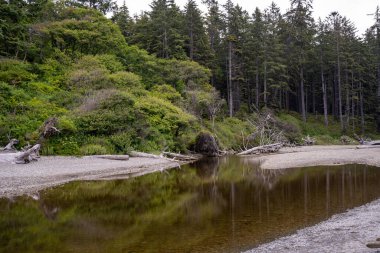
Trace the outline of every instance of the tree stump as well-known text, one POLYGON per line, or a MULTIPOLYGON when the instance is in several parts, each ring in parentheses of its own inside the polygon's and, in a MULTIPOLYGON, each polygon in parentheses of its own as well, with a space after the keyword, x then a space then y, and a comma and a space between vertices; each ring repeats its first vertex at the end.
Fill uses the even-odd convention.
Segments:
POLYGON ((219 146, 216 140, 210 133, 206 133, 202 132, 197 136, 194 148, 195 152, 205 155, 210 156, 218 156, 220 152, 219 151, 219 146))

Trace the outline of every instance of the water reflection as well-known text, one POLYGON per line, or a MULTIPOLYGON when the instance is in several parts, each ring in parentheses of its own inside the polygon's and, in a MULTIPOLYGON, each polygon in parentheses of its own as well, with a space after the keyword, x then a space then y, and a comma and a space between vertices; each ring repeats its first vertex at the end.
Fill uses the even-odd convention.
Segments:
POLYGON ((21 198, 13 202, 6 200, 0 200, 0 252, 222 252, 237 252, 290 233, 300 228, 320 222, 334 214, 379 198, 378 184, 380 180, 380 169, 371 167, 357 165, 333 167, 318 167, 303 169, 273 170, 261 170, 248 159, 227 157, 207 159, 168 173, 157 173, 133 179, 107 182, 77 182, 43 192, 39 201, 21 198))

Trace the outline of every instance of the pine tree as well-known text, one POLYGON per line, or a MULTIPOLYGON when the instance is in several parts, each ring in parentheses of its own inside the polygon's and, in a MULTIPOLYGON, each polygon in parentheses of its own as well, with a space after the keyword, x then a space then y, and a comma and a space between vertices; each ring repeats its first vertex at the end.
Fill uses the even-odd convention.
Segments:
POLYGON ((287 18, 290 25, 290 37, 293 49, 293 55, 295 59, 296 68, 298 69, 298 74, 299 88, 300 92, 299 97, 300 102, 299 105, 303 121, 306 121, 305 89, 305 67, 307 60, 307 53, 310 48, 312 40, 314 33, 314 21, 311 14, 312 6, 312 0, 291 0, 291 7, 287 14, 287 18))
POLYGON ((123 4, 121 7, 117 7, 113 14, 112 21, 118 25, 120 29, 120 30, 128 42, 128 41, 132 34, 133 24, 134 26, 133 21, 129 14, 129 11, 124 0, 123 4))
POLYGON ((198 7, 194 0, 188 0, 188 1, 185 7, 185 24, 184 31, 186 31, 186 49, 188 57, 192 60, 196 61, 201 64, 205 66, 211 66, 210 60, 212 56, 208 39, 207 35, 205 30, 204 23, 201 12, 198 7))
POLYGON ((207 0, 203 2, 207 5, 208 11, 206 17, 206 31, 209 39, 209 47, 211 51, 211 65, 210 67, 212 71, 211 84, 215 87, 220 90, 223 95, 226 93, 224 85, 225 83, 226 77, 224 72, 226 64, 225 57, 225 52, 224 47, 222 43, 222 34, 224 34, 225 26, 221 11, 220 12, 219 3, 215 0, 207 0))
POLYGON ((181 30, 183 26, 183 16, 178 7, 173 0, 154 0, 151 5, 152 10, 149 14, 150 20, 150 33, 151 53, 155 53, 158 57, 165 58, 170 58, 183 59, 186 57, 184 49, 185 45, 184 41, 185 39, 181 30))

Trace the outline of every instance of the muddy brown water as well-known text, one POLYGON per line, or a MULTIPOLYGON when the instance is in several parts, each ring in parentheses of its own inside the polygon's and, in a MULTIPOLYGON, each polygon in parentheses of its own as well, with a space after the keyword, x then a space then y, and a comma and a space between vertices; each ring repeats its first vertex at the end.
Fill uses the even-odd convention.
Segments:
POLYGON ((101 182, 75 182, 41 192, 38 200, 22 197, 12 200, 0 199, 0 252, 187 252, 238 252, 249 249, 282 236, 290 234, 301 228, 307 227, 327 219, 334 214, 343 212, 348 209, 365 204, 379 198, 380 168, 361 165, 329 166, 280 170, 261 170, 247 158, 227 157, 218 159, 209 158, 181 168, 131 179, 101 182))

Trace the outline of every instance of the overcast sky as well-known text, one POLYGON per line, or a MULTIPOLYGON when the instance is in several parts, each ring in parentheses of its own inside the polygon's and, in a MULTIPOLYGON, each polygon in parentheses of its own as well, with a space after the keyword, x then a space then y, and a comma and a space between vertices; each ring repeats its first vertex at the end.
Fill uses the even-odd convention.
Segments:
MULTIPOLYGON (((366 29, 374 23, 373 17, 367 15, 375 12, 376 6, 380 4, 380 0, 313 0, 313 8, 314 16, 317 20, 318 17, 324 18, 333 11, 338 11, 342 16, 346 16, 352 21, 353 21, 358 29, 358 35, 363 34, 366 29)), ((262 10, 269 6, 273 0, 233 0, 234 3, 241 6, 251 14, 252 14, 257 5, 262 10)), ((142 11, 149 11, 150 9, 149 5, 153 0, 125 0, 131 15, 138 14, 142 11)), ((282 14, 290 7, 289 0, 276 0, 274 1, 281 9, 282 14)), ((183 10, 183 7, 188 0, 177 0, 175 1, 183 10)), ((201 4, 201 0, 196 0, 200 8, 205 12, 205 7, 201 4)), ((120 6, 123 2, 123 0, 116 0, 120 6)), ((226 0, 219 0, 219 3, 224 4, 226 0)))

